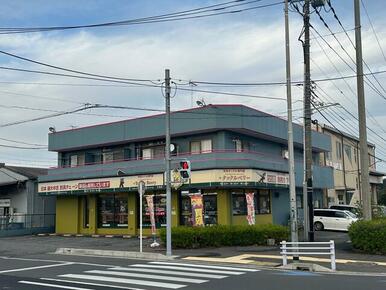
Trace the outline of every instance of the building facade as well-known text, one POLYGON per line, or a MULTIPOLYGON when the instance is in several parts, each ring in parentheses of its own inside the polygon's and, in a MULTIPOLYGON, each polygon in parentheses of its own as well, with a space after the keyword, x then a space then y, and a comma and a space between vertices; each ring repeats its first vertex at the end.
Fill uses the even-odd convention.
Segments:
MULTIPOLYGON (((330 136, 331 140, 331 151, 322 153, 321 159, 322 165, 324 165, 332 167, 334 171, 334 188, 328 189, 328 201, 329 205, 334 204, 346 204, 355 205, 361 200, 360 183, 360 156, 359 139, 356 137, 341 131, 340 131, 323 124, 318 126, 318 131, 330 136)), ((372 200, 374 204, 377 202, 377 188, 382 182, 384 174, 376 170, 375 145, 368 142, 368 152, 370 176, 370 188, 372 196, 372 200)))
POLYGON ((37 177, 47 174, 47 169, 15 166, 10 166, 0 163, 0 236, 18 235, 43 232, 54 231, 55 223, 55 196, 42 197, 38 193, 38 186, 37 177))
MULTIPOLYGON (((199 108, 175 112, 171 114, 172 170, 183 159, 191 160, 191 180, 183 185, 173 171, 172 196, 172 226, 193 225, 192 197, 202 195, 204 225, 223 224, 247 224, 247 210, 246 193, 254 193, 256 223, 266 223, 287 224, 289 219, 289 205, 287 143, 287 121, 242 105, 210 105, 199 108)), ((165 167, 164 157, 165 143, 165 114, 152 116, 52 133, 49 134, 49 150, 58 152, 58 168, 50 169, 47 175, 39 177, 39 192, 43 195, 53 195, 57 196, 56 211, 56 228, 58 233, 111 234, 136 234, 139 226, 139 199, 137 188, 140 180, 146 183, 146 192, 143 198, 143 223, 145 227, 150 227, 150 217, 146 196, 153 196, 156 227, 162 227, 166 224, 165 167)), ((331 167, 320 166, 320 153, 331 150, 330 136, 313 131, 314 173, 314 198, 316 207, 323 207, 323 191, 333 186, 333 172, 331 167)), ((302 127, 294 124, 297 193, 300 208, 302 201, 303 164, 302 145, 302 127)))

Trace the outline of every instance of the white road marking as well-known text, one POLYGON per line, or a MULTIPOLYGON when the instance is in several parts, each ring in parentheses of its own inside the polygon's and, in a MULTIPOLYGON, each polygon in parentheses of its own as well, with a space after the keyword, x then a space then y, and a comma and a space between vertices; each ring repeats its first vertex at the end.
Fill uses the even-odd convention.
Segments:
POLYGON ((245 274, 244 272, 226 271, 217 270, 203 269, 190 268, 174 266, 155 265, 143 264, 135 264, 130 266, 133 266, 131 267, 150 268, 167 269, 176 270, 180 270, 184 271, 188 270, 190 272, 196 272, 213 273, 231 275, 238 275, 245 274))
POLYGON ((75 264, 71 262, 67 262, 67 263, 56 264, 50 265, 37 266, 33 267, 22 268, 6 270, 0 271, 0 274, 6 273, 17 272, 32 270, 39 269, 55 267, 70 265, 75 264))
POLYGON ((191 267, 202 268, 214 269, 225 270, 243 271, 250 272, 256 272, 261 271, 257 269, 245 268, 241 268, 233 267, 221 266, 203 265, 195 264, 181 263, 163 262, 153 261, 155 262, 150 262, 150 264, 167 265, 174 265, 191 267))
POLYGON ((161 282, 157 282, 142 280, 133 279, 119 278, 103 276, 88 275, 76 274, 65 274, 63 275, 58 275, 61 277, 77 279, 91 280, 96 281, 100 281, 117 283, 128 284, 132 284, 145 286, 162 287, 160 288, 178 289, 187 286, 187 285, 168 283, 161 282))
MULTIPOLYGON (((52 262, 63 263, 67 263, 70 261, 60 260, 41 259, 25 258, 19 258, 7 257, 1 256, 0 259, 11 260, 29 261, 46 262, 52 262)), ((117 265, 100 264, 92 263, 76 262, 72 262, 73 264, 84 265, 92 266, 105 267, 114 267, 117 265)))
POLYGON ((127 277, 144 278, 160 280, 172 281, 177 282, 194 283, 198 284, 208 282, 208 280, 195 279, 178 277, 170 276, 164 276, 148 274, 134 273, 125 272, 109 271, 94 270, 84 271, 87 273, 98 274, 107 275, 122 276, 127 277))
POLYGON ((126 271, 138 272, 147 273, 151 273, 164 274, 178 276, 183 276, 198 277, 203 278, 222 279, 228 277, 228 276, 223 275, 219 275, 200 273, 194 273, 178 271, 173 271, 154 269, 133 268, 127 267, 115 267, 113 268, 109 268, 109 270, 126 271))
POLYGON ((39 278, 42 280, 52 281, 61 282, 78 284, 83 285, 87 285, 104 287, 121 289, 132 290, 144 290, 146 289, 139 288, 135 288, 123 286, 114 286, 106 284, 95 283, 89 282, 85 282, 70 280, 61 279, 45 278, 39 278))
POLYGON ((67 286, 54 284, 44 283, 30 281, 26 281, 22 280, 23 281, 18 281, 18 283, 33 285, 46 287, 59 288, 64 289, 81 290, 92 290, 94 289, 87 288, 83 288, 67 286))

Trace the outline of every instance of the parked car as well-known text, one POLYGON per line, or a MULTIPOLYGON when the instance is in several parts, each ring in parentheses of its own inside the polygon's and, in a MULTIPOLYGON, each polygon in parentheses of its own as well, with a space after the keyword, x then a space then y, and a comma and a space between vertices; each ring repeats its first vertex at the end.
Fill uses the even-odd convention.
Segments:
POLYGON ((358 220, 355 214, 349 211, 344 210, 326 209, 315 209, 314 212, 314 228, 316 231, 327 230, 332 230, 347 231, 350 224, 358 220))
POLYGON ((340 204, 336 204, 338 205, 332 205, 329 207, 330 209, 343 210, 349 211, 357 216, 358 216, 358 209, 359 211, 358 207, 350 205, 340 204))

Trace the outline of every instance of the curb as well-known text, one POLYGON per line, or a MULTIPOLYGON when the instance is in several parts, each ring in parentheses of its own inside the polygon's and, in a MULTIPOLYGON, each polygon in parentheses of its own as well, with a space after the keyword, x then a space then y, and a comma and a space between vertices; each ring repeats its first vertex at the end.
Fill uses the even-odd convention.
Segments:
POLYGON ((59 248, 55 250, 55 254, 65 255, 86 256, 108 257, 119 258, 125 258, 140 259, 160 261, 166 261, 175 259, 178 256, 173 256, 169 257, 165 255, 159 253, 137 252, 122 251, 106 250, 83 249, 69 248, 59 248))

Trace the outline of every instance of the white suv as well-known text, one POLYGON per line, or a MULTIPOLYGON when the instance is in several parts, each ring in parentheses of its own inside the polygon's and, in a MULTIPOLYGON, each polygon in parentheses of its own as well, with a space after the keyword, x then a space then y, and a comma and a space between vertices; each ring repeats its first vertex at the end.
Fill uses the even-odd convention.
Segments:
POLYGON ((359 219, 352 213, 348 211, 343 210, 325 209, 314 209, 314 228, 316 231, 327 230, 331 230, 348 231, 349 225, 359 219))

